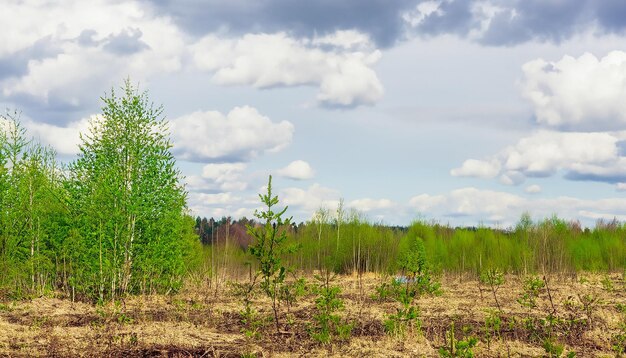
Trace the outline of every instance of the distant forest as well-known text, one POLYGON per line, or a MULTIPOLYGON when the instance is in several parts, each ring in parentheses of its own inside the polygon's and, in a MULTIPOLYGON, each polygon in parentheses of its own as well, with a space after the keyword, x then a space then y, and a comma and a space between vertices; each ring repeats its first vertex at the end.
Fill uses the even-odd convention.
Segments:
MULTIPOLYGON (((452 227, 434 222, 416 221, 407 227, 373 224, 357 211, 339 214, 320 208, 308 222, 292 223, 287 229, 291 243, 297 246, 297 251, 288 255, 288 260, 293 268, 300 270, 316 270, 329 265, 337 272, 344 273, 366 271, 394 273, 397 269, 396 261, 404 242, 418 237, 424 241, 425 251, 434 270, 443 273, 472 273, 478 275, 487 268, 496 267, 506 272, 518 274, 531 274, 544 272, 566 274, 581 271, 623 271, 626 267, 626 225, 616 220, 598 220, 594 228, 583 228, 578 221, 566 221, 555 216, 534 223, 528 214, 523 214, 516 226, 505 229, 497 229, 486 227, 452 227)), ((237 220, 225 216, 220 219, 196 217, 195 231, 204 245, 213 246, 212 250, 221 252, 216 257, 230 256, 229 260, 222 259, 218 264, 227 263, 229 271, 235 272, 249 260, 244 253, 254 240, 248 232, 248 227, 259 227, 263 223, 244 217, 237 220)), ((220 268, 213 266, 214 272, 220 268)))

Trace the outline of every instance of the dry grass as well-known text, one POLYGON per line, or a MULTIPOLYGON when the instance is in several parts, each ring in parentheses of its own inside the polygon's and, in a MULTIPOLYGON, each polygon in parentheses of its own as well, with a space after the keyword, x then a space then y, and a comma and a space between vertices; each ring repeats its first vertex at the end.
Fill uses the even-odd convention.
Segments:
MULTIPOLYGON (((307 330, 314 312, 314 295, 310 293, 301 298, 294 307, 283 309, 281 333, 275 333, 273 323, 265 320, 257 337, 249 337, 242 332, 241 312, 243 305, 240 298, 233 295, 228 285, 223 284, 216 290, 205 283, 190 283, 177 295, 129 297, 125 301, 98 306, 55 298, 39 298, 31 301, 3 302, 0 306, 0 356, 127 356, 170 356, 239 357, 246 354, 267 357, 315 356, 324 357, 436 357, 438 348, 446 344, 446 333, 454 320, 457 338, 472 334, 480 339, 474 351, 476 356, 495 357, 508 355, 530 357, 546 355, 540 333, 533 335, 521 322, 541 322, 553 308, 562 320, 553 331, 557 341, 565 346, 565 353, 575 351, 579 357, 612 356, 610 339, 617 331, 622 315, 616 308, 617 304, 626 305, 626 291, 620 275, 610 276, 613 287, 607 287, 605 276, 587 275, 583 278, 551 279, 550 284, 552 304, 544 291, 540 296, 537 309, 524 308, 517 302, 522 286, 522 277, 507 277, 505 284, 497 291, 501 307, 502 330, 488 344, 485 333, 485 318, 496 309, 491 292, 474 279, 454 277, 442 277, 443 295, 434 297, 422 297, 417 302, 421 311, 422 328, 408 333, 405 337, 393 337, 385 334, 383 322, 389 314, 394 312, 398 304, 392 301, 379 302, 371 297, 384 278, 371 274, 360 278, 353 276, 338 277, 334 283, 341 287, 346 308, 341 315, 356 323, 349 341, 322 345, 311 339, 307 330), (588 312, 583 309, 580 299, 586 295, 597 300, 588 312)), ((270 302, 259 293, 253 301, 261 317, 271 317, 270 302)))

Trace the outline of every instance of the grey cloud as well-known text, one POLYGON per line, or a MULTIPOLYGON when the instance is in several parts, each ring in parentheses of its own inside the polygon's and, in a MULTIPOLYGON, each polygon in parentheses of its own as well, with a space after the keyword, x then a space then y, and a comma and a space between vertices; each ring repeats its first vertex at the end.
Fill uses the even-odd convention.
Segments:
POLYGON ((624 157, 625 155, 626 157, 626 142, 625 140, 621 140, 616 143, 616 145, 618 152, 619 155, 624 157))
POLYGON ((0 59, 0 80, 12 77, 19 77, 28 73, 28 62, 31 60, 39 60, 55 56, 62 52, 59 46, 52 40, 50 36, 47 36, 37 41, 31 46, 27 48, 0 59))
POLYGON ((105 41, 104 50, 119 55, 129 55, 149 48, 149 46, 141 40, 142 32, 138 29, 126 29, 116 35, 110 35, 105 41))
POLYGON ((478 26, 478 20, 474 19, 471 10, 471 6, 472 2, 468 1, 453 1, 451 2, 442 2, 439 7, 440 11, 432 13, 424 18, 419 25, 417 30, 420 34, 437 35, 452 33, 460 35, 465 35, 474 27, 478 26))
POLYGON ((570 37, 578 31, 587 27, 593 18, 590 4, 586 0, 558 1, 526 0, 519 1, 512 7, 496 14, 492 20, 488 29, 480 41, 485 44, 492 45, 512 45, 535 39, 545 41, 560 42, 570 37))
POLYGON ((300 1, 292 0, 267 0, 251 1, 235 0, 229 1, 211 0, 207 1, 189 0, 145 0, 154 5, 157 11, 173 16, 178 25, 197 35, 218 31, 226 31, 235 33, 287 31, 296 35, 309 37, 315 34, 321 35, 344 29, 356 29, 370 35, 380 47, 389 47, 404 36, 405 25, 401 17, 402 12, 415 8, 418 0, 345 0, 341 1, 333 0, 300 1))
POLYGON ((599 6, 596 11, 598 20, 605 30, 609 32, 623 32, 626 26, 626 3, 622 0, 604 0, 600 1, 593 1, 593 3, 599 6))
MULTIPOLYGON (((619 0, 608 0, 604 1, 590 0, 559 0, 555 1, 535 0, 495 0, 490 2, 501 9, 494 15, 485 32, 476 39, 480 43, 493 46, 509 46, 533 40, 546 41, 558 43, 569 38, 575 34, 595 26, 602 33, 623 33, 626 29, 626 2, 619 0)), ((442 2, 438 11, 425 17, 414 30, 419 35, 455 34, 461 37, 466 37, 471 30, 480 30, 481 15, 471 12, 472 6, 480 2, 473 0, 451 0, 442 2)))
POLYGON ((80 35, 75 39, 78 43, 78 44, 84 47, 90 47, 97 46, 100 42, 93 39, 93 37, 97 35, 96 31, 92 29, 87 29, 82 31, 80 35))
POLYGON ((25 115, 35 119, 39 122, 61 124, 69 122, 78 118, 84 117, 92 113, 86 108, 92 108, 97 105, 97 94, 94 100, 89 99, 90 103, 73 103, 66 98, 63 94, 52 91, 48 96, 47 100, 43 101, 38 97, 22 93, 20 93, 4 98, 11 106, 24 110, 25 115))
POLYGON ((578 181, 586 181, 601 182, 613 184, 626 182, 626 174, 617 174, 605 175, 589 173, 583 173, 571 171, 565 174, 564 177, 569 180, 578 181))
MULTIPOLYGON (((406 37, 409 24, 401 17, 404 13, 415 10, 417 5, 426 0, 347 0, 343 1, 327 0, 298 1, 292 0, 261 0, 252 2, 241 0, 224 1, 220 0, 143 0, 152 5, 156 12, 170 16, 183 28, 190 33, 200 36, 210 32, 223 32, 237 34, 253 32, 271 32, 284 31, 300 36, 321 35, 343 29, 356 29, 370 35, 380 47, 389 47, 406 37)), ((501 9, 492 19, 485 32, 475 40, 485 45, 496 46, 509 46, 533 40, 559 42, 596 25, 600 33, 623 33, 626 29, 626 2, 622 0, 493 0, 486 2, 501 9)), ((427 16, 414 28, 408 30, 419 36, 432 36, 451 34, 465 37, 473 30, 479 30, 484 16, 471 10, 478 4, 485 4, 484 0, 442 0, 438 11, 427 16)))

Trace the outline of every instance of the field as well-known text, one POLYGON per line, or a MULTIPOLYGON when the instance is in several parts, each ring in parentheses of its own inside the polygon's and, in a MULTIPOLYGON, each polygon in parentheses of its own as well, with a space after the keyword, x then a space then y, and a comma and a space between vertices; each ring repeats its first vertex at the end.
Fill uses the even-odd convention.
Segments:
POLYGON ((373 274, 337 276, 330 284, 341 288, 340 298, 344 308, 337 311, 342 320, 354 325, 348 337, 323 343, 311 336, 316 310, 315 278, 308 277, 300 295, 291 306, 282 304, 279 333, 273 325, 270 300, 261 293, 253 295, 252 304, 258 311, 254 319, 245 319, 239 284, 201 279, 189 280, 179 294, 130 296, 126 300, 95 305, 50 296, 28 300, 3 302, 0 306, 0 356, 171 356, 236 357, 247 356, 270 357, 305 356, 400 357, 438 357, 450 352, 450 329, 454 326, 454 341, 469 341, 468 337, 477 337, 477 343, 469 350, 481 357, 516 356, 554 356, 562 345, 562 356, 615 356, 619 349, 624 347, 626 292, 622 275, 580 274, 574 277, 551 277, 547 286, 537 291, 536 307, 523 306, 518 300, 524 291, 523 276, 506 276, 503 283, 496 288, 497 305, 490 286, 468 276, 447 276, 439 278, 442 292, 438 295, 422 295, 413 302, 420 309, 419 318, 403 332, 392 333, 386 330, 384 322, 401 307, 392 299, 379 297, 376 288, 391 278, 373 274))

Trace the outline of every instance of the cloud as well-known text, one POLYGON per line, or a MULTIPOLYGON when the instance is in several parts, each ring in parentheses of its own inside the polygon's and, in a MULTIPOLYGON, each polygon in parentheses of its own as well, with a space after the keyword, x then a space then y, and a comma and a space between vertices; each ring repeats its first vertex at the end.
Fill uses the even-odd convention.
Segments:
POLYGON ((597 131, 621 129, 626 129, 626 68, 626 52, 614 51, 599 59, 589 52, 577 58, 566 56, 556 62, 548 62, 542 59, 538 59, 527 63, 523 66, 524 77, 521 84, 523 96, 529 100, 533 106, 536 118, 539 123, 558 128, 570 130, 597 131))
POLYGON ((77 155, 80 151, 79 146, 82 142, 80 136, 81 133, 88 134, 90 126, 90 121, 99 115, 93 115, 88 118, 84 118, 77 121, 71 122, 64 126, 60 126, 29 120, 25 121, 24 125, 28 132, 28 134, 33 136, 40 143, 51 146, 58 153, 62 155, 77 155))
POLYGON ((316 210, 322 207, 328 208, 332 210, 336 209, 339 203, 340 193, 336 190, 325 187, 316 183, 305 189, 297 188, 285 188, 280 191, 279 196, 283 205, 288 205, 290 209, 300 213, 312 214, 316 210))
POLYGON ((476 160, 472 159, 465 161, 460 168, 453 169, 451 173, 456 176, 483 177, 494 177, 499 174, 503 184, 516 185, 521 183, 525 177, 546 177, 554 175, 560 171, 564 171, 566 179, 579 180, 588 180, 613 183, 626 180, 626 160, 620 147, 624 139, 624 133, 598 133, 558 132, 541 130, 528 137, 520 139, 517 144, 507 147, 493 157, 486 160, 476 160))
POLYGON ((454 217, 470 217, 477 216, 489 221, 501 221, 506 217, 502 214, 509 211, 514 211, 523 206, 524 200, 516 195, 488 190, 481 190, 474 188, 465 188, 455 190, 446 195, 436 195, 422 194, 411 198, 409 202, 411 207, 415 208, 419 213, 426 213, 437 216, 454 217))
POLYGON ((111 2, 98 0, 87 3, 76 0, 68 0, 61 7, 36 1, 12 2, 3 5, 4 12, 13 15, 5 17, 0 35, 0 92, 5 99, 29 110, 30 117, 40 117, 49 122, 68 122, 72 117, 64 114, 72 111, 83 117, 85 109, 95 107, 99 96, 121 79, 131 74, 134 81, 145 81, 158 74, 175 72, 181 69, 185 45, 185 35, 165 17, 156 17, 137 2, 111 2))
POLYGON ((226 2, 214 0, 200 2, 192 0, 158 0, 148 1, 159 15, 171 17, 184 30, 199 37, 211 33, 220 32, 235 36, 253 32, 273 33, 286 31, 298 37, 310 37, 316 34, 324 36, 335 31, 354 29, 371 37, 379 47, 387 48, 405 39, 407 35, 432 36, 451 34, 469 38, 483 44, 494 46, 509 46, 533 40, 559 42, 583 32, 594 30, 597 34, 612 33, 622 33, 626 27, 626 4, 620 0, 585 0, 563 1, 525 0, 407 0, 388 1, 382 0, 346 0, 341 2, 321 0, 294 3, 289 0, 269 0, 252 3, 238 0, 226 2))
POLYGON ((315 173, 312 167, 306 162, 301 160, 297 160, 292 162, 284 168, 277 171, 277 175, 291 179, 298 180, 303 180, 310 179, 314 177, 315 173))
POLYGON ((491 178, 497 176, 500 171, 500 163, 497 161, 486 162, 488 161, 469 159, 464 162, 460 168, 452 169, 450 172, 451 175, 457 177, 468 177, 491 178))
POLYGON ((422 1, 411 10, 403 13, 402 17, 415 32, 422 35, 439 35, 448 33, 452 33, 460 35, 469 33, 476 21, 472 13, 472 1, 422 1))
POLYGON ((260 114, 255 108, 245 106, 235 108, 225 115, 216 111, 196 112, 171 120, 171 129, 175 153, 180 158, 184 160, 204 162, 243 162, 248 161, 263 153, 280 151, 292 142, 294 126, 288 121, 273 122, 267 117, 260 114))
POLYGON ((362 212, 367 212, 388 209, 395 207, 397 204, 392 201, 388 199, 378 199, 365 198, 361 199, 351 200, 347 205, 347 207, 355 209, 362 212))
POLYGON ((221 183, 229 181, 233 181, 239 179, 246 168, 246 163, 228 163, 216 164, 212 163, 204 166, 202 172, 202 177, 215 180, 217 182, 221 183))
POLYGON ((286 0, 270 0, 253 2, 237 0, 227 2, 216 0, 198 2, 193 0, 160 0, 149 2, 159 14, 173 18, 176 23, 187 31, 198 36, 221 31, 234 35, 256 32, 275 32, 288 31, 299 37, 312 37, 315 33, 323 36, 339 30, 355 29, 373 38, 379 46, 389 47, 404 36, 404 24, 400 17, 401 13, 416 5, 417 0, 346 0, 338 2, 329 0, 297 2, 286 0))
POLYGON ((593 32, 597 35, 611 33, 622 34, 626 27, 626 4, 618 0, 597 1, 593 0, 558 1, 530 0, 496 1, 482 0, 429 0, 420 2, 412 8, 404 11, 402 17, 411 33, 420 36, 433 36, 451 34, 491 46, 511 46, 530 41, 559 43, 579 34, 593 32))
POLYGON ((624 182, 619 182, 621 183, 616 183, 616 190, 619 191, 626 191, 626 183, 624 182))
POLYGON ((244 216, 249 217, 253 217, 254 211, 257 207, 251 207, 246 204, 245 198, 234 195, 230 192, 216 193, 207 193, 189 192, 188 206, 192 213, 196 215, 218 218, 226 216, 230 216, 236 219, 244 216))
POLYGON ((212 163, 204 166, 200 176, 196 175, 189 176, 185 178, 188 190, 195 192, 214 193, 222 192, 243 191, 248 188, 248 182, 242 177, 247 165, 244 163, 212 163))
POLYGON ((197 200, 202 201, 205 205, 226 204, 232 204, 241 200, 241 198, 232 195, 232 193, 226 192, 225 193, 209 194, 204 193, 200 193, 196 195, 197 200))
POLYGON ((120 55, 130 55, 150 48, 146 43, 141 40, 143 34, 141 30, 137 28, 128 28, 115 35, 109 35, 103 48, 105 50, 120 55))
POLYGON ((318 101, 323 106, 351 107, 361 105, 372 105, 383 96, 383 87, 371 66, 380 60, 381 52, 373 48, 368 38, 362 34, 352 31, 340 31, 330 35, 312 40, 305 38, 293 38, 282 32, 271 34, 247 34, 239 38, 222 38, 215 35, 207 35, 192 46, 193 60, 200 70, 214 72, 213 79, 216 83, 223 85, 250 85, 257 88, 269 88, 279 86, 288 86, 311 85, 319 86, 318 101))
POLYGON ((226 163, 218 164, 213 163, 203 166, 202 177, 213 181, 218 184, 220 189, 224 191, 241 191, 246 189, 248 185, 246 181, 242 178, 244 170, 246 169, 246 164, 242 163, 226 163))
POLYGON ((525 188, 525 192, 531 194, 535 194, 540 193, 542 189, 541 188, 539 185, 533 184, 534 185, 530 185, 525 188))
POLYGON ((588 200, 569 197, 560 197, 544 199, 540 198, 525 198, 512 194, 498 191, 484 190, 469 187, 459 189, 439 195, 420 194, 410 199, 409 206, 418 213, 426 214, 435 218, 448 218, 458 223, 474 225, 480 222, 509 226, 514 224, 524 212, 530 212, 536 218, 543 219, 558 213, 559 217, 566 219, 589 219, 606 218, 621 217, 626 215, 626 199, 611 198, 607 199, 588 200))

